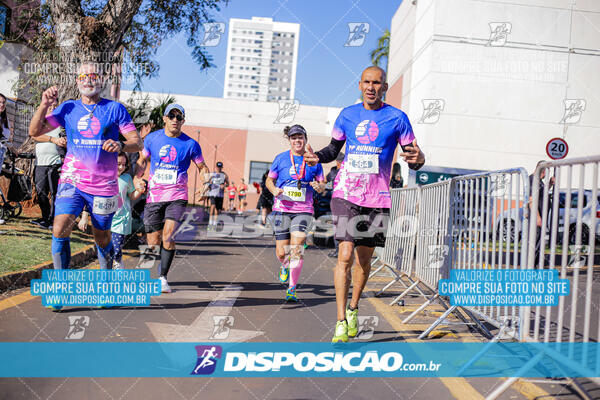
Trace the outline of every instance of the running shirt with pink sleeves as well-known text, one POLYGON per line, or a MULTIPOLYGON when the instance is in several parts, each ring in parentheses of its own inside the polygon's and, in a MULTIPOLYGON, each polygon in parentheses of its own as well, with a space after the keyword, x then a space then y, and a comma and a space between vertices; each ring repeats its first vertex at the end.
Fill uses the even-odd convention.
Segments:
POLYGON ((147 202, 162 202, 178 200, 188 200, 188 170, 192 161, 198 164, 204 161, 200 145, 193 139, 182 132, 178 137, 171 137, 166 135, 163 129, 148 134, 145 138, 143 153, 146 158, 150 158, 149 184, 147 202))
POLYGON ((83 105, 81 100, 69 100, 59 105, 50 115, 46 116, 47 121, 53 128, 64 127, 67 135, 67 150, 60 177, 59 183, 70 183, 83 192, 93 195, 104 196, 113 196, 118 194, 118 182, 117 153, 104 151, 101 146, 108 139, 119 141, 119 133, 124 134, 135 130, 132 120, 125 107, 120 103, 105 99, 101 99, 96 105, 83 105))
POLYGON ((346 140, 346 149, 344 161, 334 182, 332 198, 341 198, 359 206, 374 208, 391 208, 391 199, 389 188, 392 162, 397 143, 403 146, 411 144, 414 139, 413 131, 408 118, 404 112, 387 104, 376 110, 366 110, 361 102, 343 109, 340 113, 334 125, 332 135, 335 140, 346 140))
POLYGON ((268 176, 276 180, 274 185, 285 190, 283 194, 274 198, 274 203, 273 210, 276 211, 292 213, 313 213, 313 196, 314 190, 310 184, 313 180, 320 182, 324 181, 323 166, 319 163, 314 166, 305 165, 304 170, 302 172, 303 156, 293 156, 294 166, 290 155, 290 151, 288 150, 277 155, 271 165, 268 176), (301 187, 298 189, 298 177, 300 177, 300 183, 301 187))

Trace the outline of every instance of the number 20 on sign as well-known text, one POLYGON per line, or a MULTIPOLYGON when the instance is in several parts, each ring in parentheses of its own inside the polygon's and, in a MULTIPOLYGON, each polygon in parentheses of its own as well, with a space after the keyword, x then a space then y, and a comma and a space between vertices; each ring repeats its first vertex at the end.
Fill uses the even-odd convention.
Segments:
POLYGON ((551 159, 556 160, 565 158, 568 153, 568 146, 565 140, 561 138, 553 138, 547 143, 546 148, 546 153, 551 159))

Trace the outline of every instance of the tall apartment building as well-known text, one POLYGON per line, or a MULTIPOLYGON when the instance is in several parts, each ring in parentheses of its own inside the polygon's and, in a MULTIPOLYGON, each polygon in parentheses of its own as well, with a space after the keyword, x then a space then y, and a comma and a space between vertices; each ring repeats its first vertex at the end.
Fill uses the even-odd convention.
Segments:
POLYGON ((230 18, 225 79, 223 97, 245 100, 264 101, 274 101, 294 98, 300 24, 275 22, 271 18, 254 17, 250 20, 230 18))

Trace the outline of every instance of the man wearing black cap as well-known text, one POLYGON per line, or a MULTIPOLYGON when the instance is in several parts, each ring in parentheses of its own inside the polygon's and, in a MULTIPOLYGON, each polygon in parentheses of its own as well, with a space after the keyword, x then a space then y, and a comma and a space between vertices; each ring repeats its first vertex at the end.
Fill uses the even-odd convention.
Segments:
POLYGON ((225 187, 229 185, 229 180, 227 174, 222 171, 223 163, 219 161, 216 164, 216 172, 211 173, 207 184, 209 185, 209 191, 208 195, 211 203, 210 211, 209 224, 208 228, 211 229, 212 226, 216 226, 218 222, 218 216, 223 207, 224 191, 225 187))

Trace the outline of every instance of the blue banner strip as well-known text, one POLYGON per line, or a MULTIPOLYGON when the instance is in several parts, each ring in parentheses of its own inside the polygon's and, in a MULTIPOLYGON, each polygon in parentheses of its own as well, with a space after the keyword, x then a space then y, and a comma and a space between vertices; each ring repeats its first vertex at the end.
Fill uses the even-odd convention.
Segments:
POLYGON ((195 376, 234 377, 494 377, 600 377, 600 344, 594 343, 367 343, 332 344, 328 343, 77 343, 5 343, 0 343, 2 358, 0 365, 0 377, 184 377, 195 376), (531 368, 524 370, 523 366, 534 358, 539 360, 531 368))

